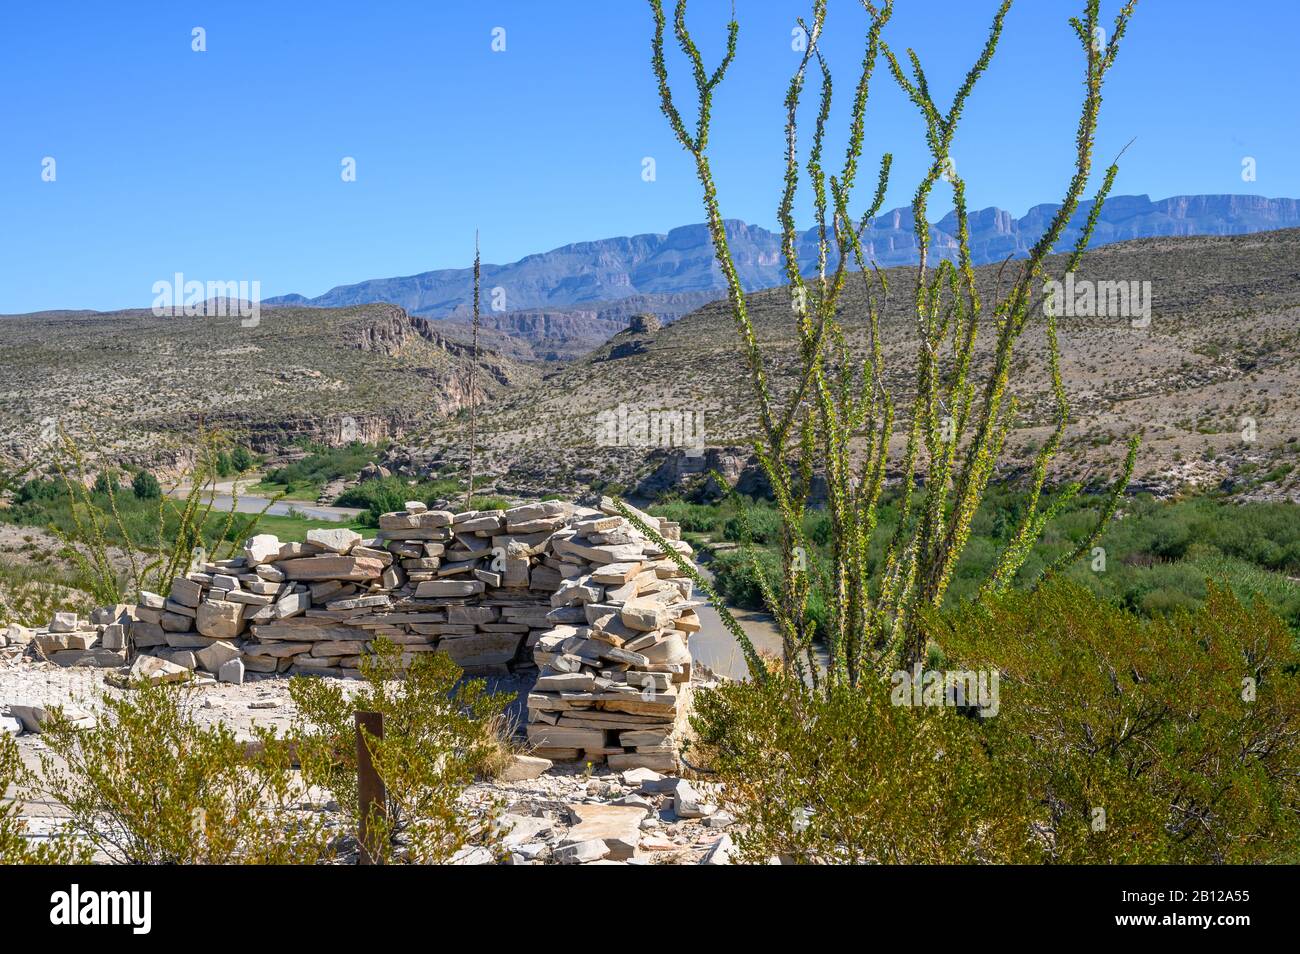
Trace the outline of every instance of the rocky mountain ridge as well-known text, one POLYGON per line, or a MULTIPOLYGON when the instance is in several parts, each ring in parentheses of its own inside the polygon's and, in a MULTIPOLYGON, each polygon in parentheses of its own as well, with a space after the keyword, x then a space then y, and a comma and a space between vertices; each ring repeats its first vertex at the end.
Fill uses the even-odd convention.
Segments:
MULTIPOLYGON (((484 312, 495 327, 548 337, 550 329, 524 316, 540 314, 590 320, 592 310, 600 317, 626 317, 636 311, 649 311, 670 320, 720 296, 723 285, 705 225, 692 223, 663 234, 642 234, 575 243, 508 263, 483 265, 484 312), (495 289, 501 307, 493 312, 490 302, 495 289)), ((1094 246, 1141 238, 1196 235, 1228 235, 1300 226, 1300 200, 1246 195, 1186 195, 1154 200, 1145 195, 1112 196, 1103 208, 1092 242, 1094 246)), ((267 299, 265 303, 336 307, 383 301, 399 305, 411 314, 440 319, 466 314, 472 291, 472 269, 459 267, 338 286, 316 297, 290 295, 267 299)), ((995 206, 970 213, 971 248, 977 265, 1025 254, 1059 206, 1041 203, 1019 217, 995 206)), ((727 221, 728 238, 746 289, 769 288, 784 282, 779 233, 737 220, 727 221)), ((880 214, 864 234, 869 254, 883 267, 910 264, 917 260, 911 208, 902 207, 880 214)), ((955 215, 951 212, 930 226, 931 247, 941 258, 955 255, 955 215)), ((801 269, 808 273, 815 263, 815 233, 811 229, 801 235, 798 250, 801 269)), ((1072 245, 1092 206, 1084 201, 1072 219, 1060 245, 1072 245)))

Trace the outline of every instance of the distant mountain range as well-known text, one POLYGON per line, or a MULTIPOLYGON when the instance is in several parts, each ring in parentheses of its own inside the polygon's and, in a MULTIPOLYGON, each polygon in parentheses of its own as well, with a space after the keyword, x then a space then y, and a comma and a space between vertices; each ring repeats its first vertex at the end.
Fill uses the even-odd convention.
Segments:
MULTIPOLYGON (((696 223, 667 232, 575 243, 504 265, 483 265, 484 313, 496 329, 537 343, 550 342, 543 350, 558 356, 591 339, 598 342, 623 326, 630 307, 672 320, 719 296, 724 287, 705 225, 696 223)), ((1169 236, 1240 234, 1300 226, 1300 200, 1242 195, 1177 196, 1155 201, 1143 195, 1111 197, 1104 206, 1091 245, 1102 245, 1130 239, 1169 236)), ((460 268, 435 270, 411 276, 375 279, 336 287, 313 299, 294 294, 267 299, 264 303, 335 307, 387 301, 421 317, 464 319, 472 292, 472 270, 460 268)), ((1043 203, 1018 218, 1003 209, 989 208, 970 213, 971 250, 977 265, 1025 255, 1059 206, 1043 203)), ((785 283, 779 233, 737 220, 726 221, 729 243, 746 290, 766 288, 785 283)), ((910 207, 881 213, 864 233, 869 255, 882 267, 914 263, 918 257, 910 207)), ((951 212, 930 227, 931 249, 939 258, 956 256, 955 215, 951 212)), ((801 271, 815 268, 815 232, 801 234, 798 247, 801 271)), ((1072 247, 1092 205, 1087 201, 1075 212, 1060 247, 1072 247)))

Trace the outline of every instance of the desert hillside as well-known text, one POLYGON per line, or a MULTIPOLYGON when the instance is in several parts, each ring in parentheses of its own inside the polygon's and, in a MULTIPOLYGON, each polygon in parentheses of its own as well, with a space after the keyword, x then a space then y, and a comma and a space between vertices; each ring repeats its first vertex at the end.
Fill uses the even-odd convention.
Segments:
MULTIPOLYGON (((93 437, 106 455, 122 463, 167 464, 170 439, 191 435, 198 421, 240 433, 255 449, 272 453, 300 437, 326 443, 375 442, 462 407, 469 392, 470 350, 422 319, 412 318, 395 306, 381 304, 332 309, 264 307, 257 327, 244 327, 238 317, 155 317, 150 311, 45 313, 0 317, 0 365, 6 372, 0 387, 0 456, 12 462, 38 458, 57 424, 84 443, 93 437)), ((485 348, 474 384, 481 397, 534 379, 535 371, 485 348)))
MULTIPOLYGON (((327 444, 392 441, 386 464, 409 477, 455 473, 465 458, 463 415, 471 367, 467 326, 409 316, 396 306, 267 307, 257 328, 243 328, 238 318, 158 318, 145 311, 106 313, 56 312, 0 318, 0 363, 8 370, 0 404, 0 450, 9 460, 31 460, 55 423, 96 440, 120 463, 168 464, 168 440, 189 434, 199 420, 240 433, 257 450, 274 454, 301 437, 327 444)), ((1235 236, 1143 239, 1095 249, 1085 256, 1077 280, 1150 282, 1150 323, 1139 328, 1128 318, 1062 317, 1059 334, 1073 419, 1058 467, 1072 475, 1106 475, 1122 454, 1123 439, 1136 430, 1146 434, 1136 473, 1138 484, 1160 490, 1221 485, 1246 498, 1293 498, 1300 490, 1290 471, 1300 435, 1296 368, 1300 336, 1300 229, 1235 236)), ((653 492, 679 488, 715 466, 737 478, 744 474, 753 423, 749 388, 726 303, 715 301, 664 327, 620 331, 597 349, 571 361, 536 364, 529 348, 511 349, 510 327, 485 328, 476 386, 482 401, 479 425, 489 476, 502 491, 546 493, 606 487, 653 492), (674 441, 610 438, 608 425, 623 413, 684 423, 707 453, 689 454, 674 441)), ((1007 465, 1012 474, 1050 430, 1051 410, 1041 320, 1021 342, 1020 419, 1007 465)), ((914 271, 902 265, 885 273, 891 292, 882 322, 887 374, 899 400, 908 395, 916 340, 908 308, 914 271)), ((750 307, 777 387, 789 387, 795 344, 788 291, 777 288, 751 294, 750 307)), ((853 275, 842 301, 855 360, 863 358, 866 341, 862 276, 853 275)), ((998 266, 982 266, 977 273, 987 301, 993 291, 998 266)))
MULTIPOLYGON (((1150 282, 1151 320, 1146 328, 1121 318, 1061 318, 1060 331, 1064 379, 1073 409, 1066 449, 1056 463, 1071 474, 1107 473, 1122 456, 1123 438, 1137 430, 1146 434, 1137 469, 1138 483, 1161 489, 1229 483, 1239 495, 1260 498, 1295 497, 1300 485, 1289 472, 1300 437, 1296 365, 1300 343, 1300 229, 1240 236, 1159 238, 1120 243, 1086 253, 1077 280, 1150 282)), ((741 467, 754 423, 749 388, 727 306, 718 301, 650 334, 624 331, 584 358, 521 388, 504 389, 483 412, 481 430, 492 449, 494 472, 507 490, 602 481, 657 490, 703 466, 741 467), (688 457, 679 449, 609 445, 600 438, 602 412, 616 414, 620 404, 635 412, 677 412, 702 416, 703 443, 710 448, 736 448, 740 454, 688 457)), ((1026 334, 1018 353, 1027 375, 1019 385, 1021 423, 1012 439, 1012 471, 1049 431, 1051 408, 1041 321, 1026 334)), ((915 348, 913 320, 907 312, 914 272, 909 266, 886 271, 892 293, 882 322, 887 372, 898 396, 907 396, 915 348)), ((777 387, 789 386, 795 343, 788 291, 773 289, 750 295, 751 311, 777 387)), ((462 452, 457 423, 442 421, 392 450, 392 462, 414 473, 445 467, 462 452)), ((843 315, 854 335, 849 345, 860 359, 866 346, 861 277, 853 275, 843 299, 843 315)), ((998 267, 982 266, 977 273, 987 301, 992 293, 998 267)))

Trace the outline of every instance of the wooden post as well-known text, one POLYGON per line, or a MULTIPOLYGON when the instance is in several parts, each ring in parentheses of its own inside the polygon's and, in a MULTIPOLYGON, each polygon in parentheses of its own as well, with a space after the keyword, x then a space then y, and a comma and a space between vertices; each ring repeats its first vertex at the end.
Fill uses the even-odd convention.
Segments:
POLYGON ((359 823, 358 838, 360 846, 359 864, 367 865, 383 863, 371 855, 371 820, 382 822, 386 817, 386 795, 383 782, 374 767, 366 734, 378 739, 383 739, 383 717, 381 713, 357 711, 355 715, 357 764, 357 784, 359 811, 359 823))

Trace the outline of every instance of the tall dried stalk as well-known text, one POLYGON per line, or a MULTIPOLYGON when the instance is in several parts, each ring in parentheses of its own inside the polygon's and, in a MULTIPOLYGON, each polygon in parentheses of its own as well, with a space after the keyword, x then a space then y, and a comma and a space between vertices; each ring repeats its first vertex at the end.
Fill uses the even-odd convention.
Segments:
POLYGON ((466 492, 465 510, 471 509, 475 471, 476 410, 475 383, 476 373, 479 357, 480 293, 480 264, 479 235, 476 229, 475 242, 475 256, 473 270, 473 309, 472 330, 473 351, 469 377, 469 441, 468 480, 466 492))

